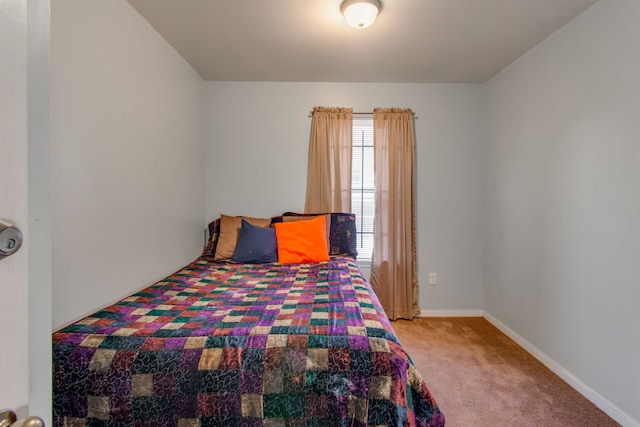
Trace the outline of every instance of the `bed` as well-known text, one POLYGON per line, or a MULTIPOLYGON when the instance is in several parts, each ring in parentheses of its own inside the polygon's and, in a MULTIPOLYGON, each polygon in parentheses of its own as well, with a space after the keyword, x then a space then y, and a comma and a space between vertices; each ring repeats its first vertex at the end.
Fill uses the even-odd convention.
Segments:
MULTIPOLYGON (((215 259, 220 219, 209 225, 211 238, 201 257, 163 280, 54 333, 53 338, 53 421, 55 426, 317 426, 444 426, 444 418, 427 386, 399 342, 379 302, 353 256, 355 237, 351 214, 327 214, 326 219, 328 261, 295 263, 240 263, 215 259)), ((305 218, 299 224, 311 222, 305 218)))

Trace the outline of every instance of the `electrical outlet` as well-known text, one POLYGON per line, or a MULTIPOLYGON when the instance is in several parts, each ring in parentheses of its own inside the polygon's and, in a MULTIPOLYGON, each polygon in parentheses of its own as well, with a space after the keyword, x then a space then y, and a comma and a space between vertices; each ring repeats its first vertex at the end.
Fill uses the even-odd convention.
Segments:
POLYGON ((436 285, 437 283, 437 273, 429 273, 429 284, 432 285, 436 285))

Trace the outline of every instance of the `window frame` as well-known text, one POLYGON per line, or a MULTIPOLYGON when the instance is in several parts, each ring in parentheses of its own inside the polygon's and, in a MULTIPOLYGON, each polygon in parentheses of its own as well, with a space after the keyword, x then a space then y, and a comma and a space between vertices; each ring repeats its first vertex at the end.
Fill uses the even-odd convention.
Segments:
POLYGON ((360 161, 359 170, 362 174, 359 178, 360 185, 354 188, 353 184, 356 168, 352 168, 352 186, 351 190, 352 198, 352 205, 351 212, 356 215, 357 225, 356 229, 359 253, 357 260, 360 265, 364 267, 370 267, 373 248, 371 244, 371 255, 368 254, 366 258, 361 258, 360 251, 363 246, 364 236, 371 236, 371 242, 373 243, 374 228, 372 218, 370 230, 363 229, 364 219, 365 205, 370 205, 371 210, 375 215, 375 176, 373 166, 374 153, 373 138, 373 117, 370 115, 362 115, 358 116, 354 115, 352 129, 352 166, 355 162, 360 161), (366 179, 364 175, 365 171, 372 175, 369 181, 374 184, 370 187, 365 184, 366 179), (365 169, 366 150, 370 150, 369 168, 365 169), (354 206, 355 195, 360 195, 360 206, 354 206), (360 159, 356 158, 356 151, 360 151, 360 159), (364 135, 367 130, 369 131, 368 138, 364 135), (371 203, 365 200, 371 198, 371 203), (355 134, 360 130, 360 135, 355 134))

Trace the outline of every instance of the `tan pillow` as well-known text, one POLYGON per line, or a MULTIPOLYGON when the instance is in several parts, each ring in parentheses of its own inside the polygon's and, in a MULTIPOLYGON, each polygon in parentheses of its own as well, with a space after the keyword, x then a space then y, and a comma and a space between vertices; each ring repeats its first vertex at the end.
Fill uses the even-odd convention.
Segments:
POLYGON ((282 218, 283 222, 288 222, 308 220, 316 218, 319 216, 324 216, 326 225, 326 235, 327 247, 330 251, 330 238, 331 218, 331 214, 323 214, 325 215, 311 216, 283 216, 282 218))
POLYGON ((214 259, 219 260, 227 260, 231 259, 235 250, 237 244, 239 233, 243 219, 254 225, 262 227, 269 227, 271 223, 271 218, 253 218, 238 216, 233 216, 221 215, 220 220, 220 231, 219 235, 214 259))

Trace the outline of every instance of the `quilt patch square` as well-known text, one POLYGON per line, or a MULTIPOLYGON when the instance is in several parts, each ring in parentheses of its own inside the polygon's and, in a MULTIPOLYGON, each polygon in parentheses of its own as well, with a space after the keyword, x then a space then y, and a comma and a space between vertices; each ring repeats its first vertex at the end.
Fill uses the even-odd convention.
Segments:
POLYGON ((242 416, 245 417, 250 417, 259 419, 263 418, 263 396, 259 394, 244 394, 241 396, 242 416))
POLYGON ((110 411, 110 400, 108 397, 98 396, 94 396, 90 395, 87 397, 88 415, 89 418, 94 418, 100 420, 108 420, 110 411))

